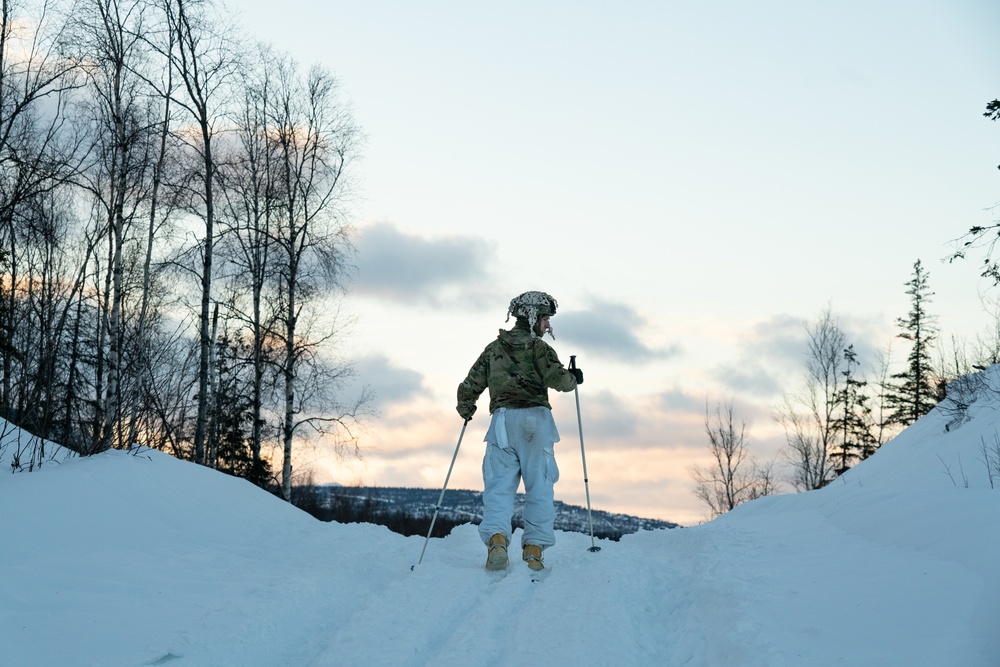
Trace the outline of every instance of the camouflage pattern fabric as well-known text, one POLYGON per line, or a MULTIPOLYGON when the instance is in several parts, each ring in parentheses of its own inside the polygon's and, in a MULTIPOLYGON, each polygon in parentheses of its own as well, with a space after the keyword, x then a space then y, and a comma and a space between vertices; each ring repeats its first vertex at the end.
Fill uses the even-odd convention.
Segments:
POLYGON ((489 389, 490 401, 489 410, 491 414, 498 408, 523 408, 537 406, 551 407, 548 398, 548 388, 565 392, 573 390, 577 385, 574 375, 565 369, 554 350, 546 342, 532 335, 526 321, 519 318, 516 326, 509 331, 500 330, 498 338, 487 346, 471 368, 468 375, 457 389, 458 411, 463 418, 469 419, 475 411, 478 398, 484 390, 489 389))

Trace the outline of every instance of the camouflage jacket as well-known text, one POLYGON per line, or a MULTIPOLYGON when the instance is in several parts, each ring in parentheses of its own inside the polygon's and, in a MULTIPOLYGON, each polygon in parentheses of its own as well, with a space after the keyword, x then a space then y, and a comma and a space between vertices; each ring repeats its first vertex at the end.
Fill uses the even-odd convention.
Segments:
POLYGON ((516 408, 539 406, 551 408, 548 398, 548 388, 564 392, 573 390, 577 385, 574 375, 564 368, 553 348, 540 338, 532 336, 526 325, 519 324, 510 330, 500 330, 497 339, 488 345, 473 365, 464 381, 460 384, 457 391, 458 407, 460 414, 471 414, 478 398, 485 389, 489 389, 490 401, 489 410, 491 414, 499 407, 516 408))

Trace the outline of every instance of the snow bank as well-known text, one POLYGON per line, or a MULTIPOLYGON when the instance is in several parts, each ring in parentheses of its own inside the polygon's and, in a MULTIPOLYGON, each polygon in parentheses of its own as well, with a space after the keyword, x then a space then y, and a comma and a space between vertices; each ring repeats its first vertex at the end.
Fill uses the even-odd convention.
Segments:
POLYGON ((520 562, 498 579, 482 570, 485 551, 473 526, 459 527, 448 538, 432 540, 422 564, 413 571, 424 538, 404 538, 378 526, 323 524, 245 482, 152 451, 139 456, 118 452, 46 466, 39 472, 0 476, 1 535, 0 657, 10 665, 400 665, 645 664, 734 666, 832 665, 993 666, 1000 664, 1000 568, 1000 491, 992 488, 980 450, 1000 429, 997 393, 970 407, 964 421, 943 409, 935 410, 829 487, 818 492, 763 498, 696 528, 638 533, 589 553, 590 536, 564 532, 546 556, 549 576, 534 584, 520 562))

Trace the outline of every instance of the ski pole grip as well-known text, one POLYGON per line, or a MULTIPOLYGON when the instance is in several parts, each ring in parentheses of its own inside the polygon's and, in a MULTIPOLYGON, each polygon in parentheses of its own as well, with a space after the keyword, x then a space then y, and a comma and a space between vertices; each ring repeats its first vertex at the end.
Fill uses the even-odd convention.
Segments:
POLYGON ((570 361, 569 368, 571 369, 575 369, 576 367, 576 363, 575 358, 576 360, 576 355, 571 355, 570 357, 570 361))

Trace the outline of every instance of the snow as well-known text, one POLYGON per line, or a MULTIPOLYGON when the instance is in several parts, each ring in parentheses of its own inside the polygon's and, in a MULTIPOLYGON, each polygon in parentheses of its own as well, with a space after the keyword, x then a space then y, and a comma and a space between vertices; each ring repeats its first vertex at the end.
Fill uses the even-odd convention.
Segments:
MULTIPOLYGON (((704 526, 633 534, 591 553, 589 535, 559 532, 557 545, 545 553, 549 573, 543 582, 532 583, 526 565, 515 559, 506 577, 484 572, 485 550, 473 525, 460 526, 447 538, 432 540, 420 565, 423 537, 403 537, 378 526, 323 524, 247 483, 157 452, 118 452, 46 464, 39 472, 0 475, 0 663, 7 665, 171 665, 595 665, 822 666, 826 665, 993 666, 1000 664, 1000 489, 992 489, 980 446, 1000 431, 1000 395, 994 393, 972 406, 965 424, 938 408, 824 490, 755 500, 704 526)), ((1000 387, 1000 368, 988 370, 1000 387)))

